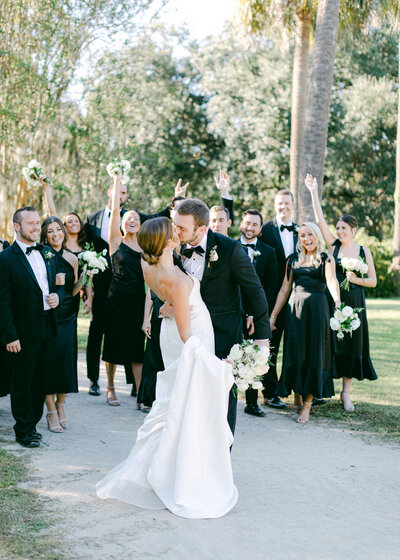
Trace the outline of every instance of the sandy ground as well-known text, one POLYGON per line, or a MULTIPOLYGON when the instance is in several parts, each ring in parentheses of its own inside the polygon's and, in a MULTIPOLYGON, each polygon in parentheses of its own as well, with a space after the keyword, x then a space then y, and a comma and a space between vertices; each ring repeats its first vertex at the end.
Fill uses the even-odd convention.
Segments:
MULTIPOLYGON (((262 420, 243 414, 243 403, 239 403, 237 430, 232 456, 235 481, 239 491, 238 504, 227 516, 217 520, 188 520, 177 517, 166 511, 148 511, 114 501, 99 501, 95 495, 95 484, 109 470, 127 456, 134 442, 137 429, 145 415, 137 410, 121 369, 117 372, 116 385, 121 407, 110 407, 105 402, 105 392, 99 397, 88 396, 84 362, 80 361, 80 393, 68 397, 66 409, 70 427, 62 434, 50 434, 43 419, 37 428, 44 434, 40 449, 26 450, 14 443, 8 397, 0 400, 0 430, 6 428, 7 449, 32 459, 32 477, 28 486, 49 499, 59 521, 53 532, 62 536, 69 559, 133 560, 138 558, 172 560, 234 559, 271 560, 400 560, 400 447, 361 437, 332 427, 296 424, 292 413, 278 413, 269 409, 262 420)), ((102 368, 100 383, 103 391, 106 385, 105 372, 102 368)))

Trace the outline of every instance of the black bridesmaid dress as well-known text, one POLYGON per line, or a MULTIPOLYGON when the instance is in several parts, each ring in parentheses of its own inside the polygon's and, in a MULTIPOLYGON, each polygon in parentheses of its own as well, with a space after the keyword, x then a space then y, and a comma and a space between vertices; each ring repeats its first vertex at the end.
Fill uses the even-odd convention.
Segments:
POLYGON ((144 314, 145 292, 144 282, 141 264, 141 253, 134 250, 122 242, 118 248, 111 256, 113 275, 106 302, 106 318, 104 346, 102 360, 114 364, 142 363, 144 351, 144 335, 142 328, 144 314))
MULTIPOLYGON (((333 337, 334 352, 334 356, 336 368, 335 378, 347 377, 348 378, 376 380, 378 377, 373 366, 370 356, 368 325, 366 311, 366 303, 364 290, 362 286, 350 283, 350 291, 340 289, 341 302, 354 308, 363 308, 358 314, 361 324, 357 330, 353 331, 352 336, 346 335, 342 341, 338 341, 336 336, 333 337)), ((346 274, 343 270, 339 254, 341 243, 337 239, 334 244, 335 248, 333 254, 336 266, 336 273, 339 284, 346 278, 346 274)), ((366 260, 364 248, 361 245, 359 255, 362 259, 366 260)))
POLYGON ((332 375, 333 361, 331 349, 331 335, 329 321, 330 317, 328 301, 326 295, 325 263, 328 258, 323 252, 321 265, 317 268, 313 267, 306 267, 292 268, 296 261, 297 255, 291 255, 288 259, 288 270, 293 269, 293 286, 286 312, 282 373, 279 381, 278 390, 279 396, 286 397, 293 391, 304 396, 310 394, 319 399, 324 398, 329 398, 334 395, 334 388, 332 375))
POLYGON ((57 260, 58 272, 65 273, 64 297, 56 311, 58 327, 56 341, 54 347, 54 359, 55 367, 47 383, 46 390, 46 394, 67 393, 78 393, 77 362, 77 317, 79 306, 79 294, 73 296, 72 292, 75 281, 75 275, 73 266, 66 260, 62 256, 62 251, 54 253, 57 260))

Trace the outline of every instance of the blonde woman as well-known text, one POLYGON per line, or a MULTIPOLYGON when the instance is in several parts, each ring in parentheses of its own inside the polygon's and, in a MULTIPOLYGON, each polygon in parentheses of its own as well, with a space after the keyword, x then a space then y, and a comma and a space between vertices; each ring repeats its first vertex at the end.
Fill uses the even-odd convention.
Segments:
POLYGON ((317 225, 306 221, 299 229, 298 241, 295 253, 288 258, 285 277, 270 318, 272 331, 275 327, 276 319, 291 293, 285 319, 285 334, 282 373, 278 387, 278 395, 285 398, 294 390, 294 409, 299 413, 297 423, 308 423, 313 397, 320 399, 332 397, 334 393, 332 374, 331 336, 330 334, 328 301, 326 297, 327 286, 336 305, 340 305, 340 292, 335 272, 334 262, 324 251, 324 241, 317 225))

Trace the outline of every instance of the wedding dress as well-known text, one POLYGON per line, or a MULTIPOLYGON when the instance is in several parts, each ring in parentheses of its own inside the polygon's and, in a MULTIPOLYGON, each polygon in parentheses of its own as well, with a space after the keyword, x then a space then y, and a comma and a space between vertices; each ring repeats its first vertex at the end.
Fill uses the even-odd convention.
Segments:
POLYGON ((166 370, 158 373, 155 402, 143 425, 139 428, 136 442, 128 458, 109 473, 97 485, 97 496, 103 499, 114 498, 144 508, 167 508, 176 515, 189 518, 215 518, 223 516, 235 506, 238 495, 233 479, 230 454, 233 437, 227 422, 228 398, 233 379, 230 365, 214 356, 214 335, 210 316, 200 294, 200 282, 193 277, 194 283, 189 299, 191 310, 191 328, 193 335, 183 345, 174 318, 163 318, 159 341, 166 370))

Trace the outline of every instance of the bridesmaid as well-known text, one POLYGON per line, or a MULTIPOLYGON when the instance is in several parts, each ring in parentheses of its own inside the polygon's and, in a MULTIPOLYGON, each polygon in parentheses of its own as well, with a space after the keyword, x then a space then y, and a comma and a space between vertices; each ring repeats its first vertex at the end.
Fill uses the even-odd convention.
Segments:
POLYGON ((63 300, 57 310, 57 317, 58 331, 54 351, 54 359, 56 366, 51 378, 46 380, 46 392, 47 420, 49 431, 60 433, 67 426, 67 422, 64 409, 64 405, 67 393, 78 392, 77 373, 77 310, 76 299, 79 299, 79 292, 82 286, 78 280, 78 260, 70 251, 65 249, 66 233, 63 223, 58 217, 51 216, 45 219, 41 227, 41 242, 50 246, 58 264, 58 270, 65 275, 65 284, 63 300))
POLYGON ((325 291, 327 286, 336 305, 340 305, 340 293, 333 262, 324 251, 324 244, 321 233, 317 225, 307 221, 300 227, 296 252, 288 257, 285 277, 270 318, 271 330, 274 330, 277 317, 286 302, 292 287, 293 287, 286 313, 282 372, 277 389, 279 396, 286 397, 294 390, 294 410, 300 413, 297 419, 298 423, 308 423, 313 397, 319 399, 331 397, 334 393, 332 374, 331 338, 329 322, 330 318, 328 302, 325 291))
POLYGON ((317 182, 311 175, 307 175, 305 182, 310 192, 315 216, 328 247, 333 247, 333 256, 335 261, 337 278, 340 283, 347 277, 350 284, 350 291, 341 289, 341 299, 346 305, 364 309, 358 314, 362 325, 350 336, 346 336, 341 342, 334 337, 334 347, 336 370, 335 377, 344 379, 341 395, 341 400, 345 411, 350 412, 355 409, 350 397, 351 382, 353 378, 360 380, 366 379, 373 380, 377 379, 377 375, 371 361, 369 347, 369 338, 364 287, 372 288, 376 287, 377 281, 373 259, 369 249, 357 244, 354 239, 358 225, 356 218, 348 214, 342 215, 338 220, 336 226, 336 237, 330 230, 324 218, 318 195, 318 187, 317 182), (341 257, 355 258, 360 257, 368 264, 368 276, 359 278, 351 271, 344 272, 341 266, 341 257))
POLYGON ((123 365, 131 363, 136 386, 140 387, 144 348, 144 335, 142 328, 144 314, 145 292, 144 282, 141 264, 141 250, 136 239, 136 235, 140 227, 140 218, 137 212, 132 210, 125 213, 123 217, 120 230, 120 191, 121 177, 116 175, 114 181, 109 231, 109 244, 113 275, 107 298, 105 335, 102 359, 106 362, 106 367, 108 380, 107 395, 107 403, 112 406, 119 406, 120 404, 115 394, 114 379, 117 364, 123 365))

